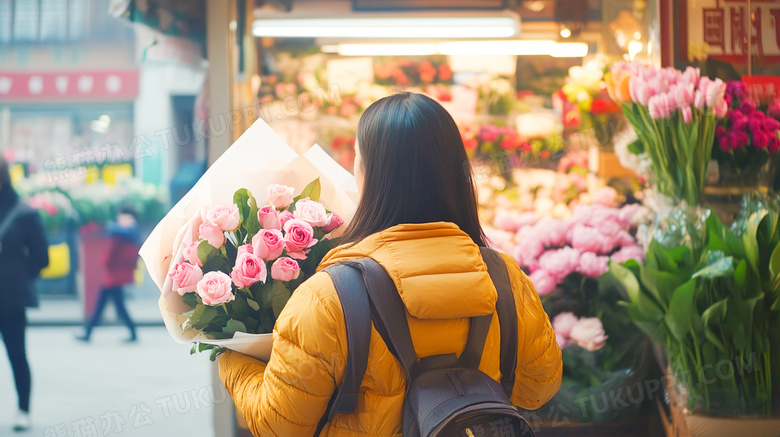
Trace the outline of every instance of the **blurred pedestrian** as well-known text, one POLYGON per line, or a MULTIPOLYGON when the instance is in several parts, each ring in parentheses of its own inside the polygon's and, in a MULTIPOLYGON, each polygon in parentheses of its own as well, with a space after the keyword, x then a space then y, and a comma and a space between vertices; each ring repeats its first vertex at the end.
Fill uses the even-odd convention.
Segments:
POLYGON ((103 261, 105 272, 103 282, 96 306, 92 315, 86 322, 84 335, 75 337, 79 340, 89 341, 93 328, 99 324, 103 312, 109 300, 114 302, 117 315, 120 319, 130 330, 130 336, 127 341, 134 343, 137 339, 136 328, 125 306, 124 286, 135 283, 135 275, 139 246, 139 234, 135 210, 130 207, 124 206, 120 209, 116 222, 107 227, 112 239, 103 261))
POLYGON ((6 160, 0 156, 0 279, 0 330, 11 365, 18 397, 18 411, 13 429, 17 431, 24 431, 30 428, 29 407, 31 387, 31 374, 26 355, 25 336, 26 322, 26 307, 37 307, 37 297, 33 288, 33 282, 43 268, 48 265, 48 248, 44 226, 38 212, 19 199, 11 184, 9 166, 6 160))

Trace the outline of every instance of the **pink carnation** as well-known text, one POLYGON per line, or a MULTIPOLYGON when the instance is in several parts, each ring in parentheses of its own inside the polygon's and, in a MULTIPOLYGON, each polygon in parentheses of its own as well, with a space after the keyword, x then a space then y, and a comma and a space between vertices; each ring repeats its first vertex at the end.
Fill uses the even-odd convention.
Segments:
POLYGON ((595 278, 605 273, 609 270, 608 265, 609 258, 606 256, 599 256, 591 252, 585 252, 580 257, 580 263, 578 269, 579 272, 588 277, 595 278))
POLYGON ((513 257, 516 259, 521 267, 530 267, 538 262, 537 259, 544 251, 544 246, 536 236, 528 236, 528 237, 521 239, 512 252, 513 257))
POLYGON ((640 263, 644 262, 645 253, 643 249, 639 246, 633 245, 635 246, 627 246, 622 248, 616 252, 611 256, 611 260, 617 263, 623 263, 629 260, 629 259, 633 259, 640 263))
POLYGON ((557 334, 559 334, 565 338, 568 338, 573 327, 577 323, 579 319, 571 312, 564 312, 560 313, 554 317, 552 322, 554 330, 557 334))
POLYGON ((559 246, 564 244, 566 239, 566 235, 571 226, 570 222, 565 220, 545 219, 541 219, 534 227, 534 232, 545 246, 559 246))
POLYGON ((539 268, 547 271, 559 282, 571 273, 576 271, 579 265, 580 251, 571 247, 563 247, 565 248, 554 250, 550 250, 544 253, 539 259, 539 268))
POLYGON ((581 225, 574 226, 571 236, 571 243, 572 247, 582 252, 589 252, 605 254, 611 252, 615 245, 613 239, 601 233, 598 229, 581 225))
POLYGON ((593 201, 598 204, 608 207, 615 207, 617 203, 618 193, 614 188, 607 186, 600 189, 593 194, 593 201))
POLYGON ((530 275, 529 278, 532 282, 537 292, 541 297, 548 294, 555 290, 557 283, 556 278, 551 274, 545 270, 539 269, 530 275))
POLYGON ((500 230, 512 232, 516 232, 519 228, 519 226, 516 220, 511 213, 502 210, 497 212, 494 218, 493 222, 493 226, 500 230))

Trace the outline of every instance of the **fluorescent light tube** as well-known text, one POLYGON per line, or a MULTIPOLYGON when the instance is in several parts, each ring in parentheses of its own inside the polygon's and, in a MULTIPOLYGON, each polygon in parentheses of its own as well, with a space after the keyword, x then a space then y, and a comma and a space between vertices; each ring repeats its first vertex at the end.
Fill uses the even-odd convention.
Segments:
POLYGON ((419 44, 338 44, 336 50, 339 55, 346 56, 416 56, 433 55, 437 53, 437 49, 435 44, 425 44, 421 43, 419 44))
POLYGON ((257 19, 253 25, 254 36, 276 37, 327 38, 494 38, 504 38, 516 36, 520 30, 517 21, 510 17, 466 17, 456 18, 441 17, 437 18, 343 18, 303 19, 257 19))

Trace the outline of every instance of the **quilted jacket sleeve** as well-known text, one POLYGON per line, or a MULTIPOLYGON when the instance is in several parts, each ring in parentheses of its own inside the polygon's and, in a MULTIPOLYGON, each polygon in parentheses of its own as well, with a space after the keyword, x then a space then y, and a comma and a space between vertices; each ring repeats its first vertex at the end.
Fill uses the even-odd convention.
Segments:
POLYGON ((296 290, 278 319, 274 332, 273 352, 267 364, 245 355, 230 351, 220 356, 219 373, 237 408, 248 423, 254 436, 312 436, 325 411, 336 386, 336 378, 343 379, 343 366, 339 367, 342 374, 336 375, 337 364, 343 360, 346 344, 341 344, 338 332, 345 329, 339 306, 331 299, 326 303, 315 290, 317 282, 324 282, 321 276, 318 281, 312 278, 296 290))
POLYGON ((545 312, 532 282, 521 270, 514 259, 507 255, 502 255, 507 263, 518 315, 518 355, 515 385, 511 399, 514 404, 526 409, 536 409, 552 398, 560 387, 562 375, 562 359, 549 318, 545 312))

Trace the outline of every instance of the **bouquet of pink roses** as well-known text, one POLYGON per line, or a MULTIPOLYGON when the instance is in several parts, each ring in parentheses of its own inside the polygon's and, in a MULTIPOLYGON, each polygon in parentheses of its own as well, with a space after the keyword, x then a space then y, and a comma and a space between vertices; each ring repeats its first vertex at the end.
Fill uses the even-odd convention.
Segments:
POLYGON ((296 287, 314 273, 319 262, 328 250, 336 245, 340 226, 353 215, 358 196, 353 177, 320 148, 315 145, 302 156, 291 150, 261 118, 255 122, 207 171, 190 191, 175 205, 153 230, 140 252, 150 276, 162 292, 159 301, 162 318, 171 337, 179 343, 197 343, 193 350, 212 350, 212 358, 220 348, 228 348, 267 361, 272 349, 272 330, 277 317, 296 287), (252 192, 265 194, 255 198, 252 192))
POLYGON ((251 193, 243 188, 236 191, 231 204, 223 204, 203 209, 191 221, 174 263, 170 266, 167 283, 180 297, 187 310, 180 313, 186 319, 182 326, 183 331, 193 330, 205 337, 198 349, 210 349, 209 340, 230 339, 238 332, 250 334, 264 334, 272 332, 276 319, 297 286, 313 274, 324 255, 337 244, 338 239, 330 238, 330 234, 345 222, 337 213, 332 213, 318 202, 321 188, 318 178, 294 198, 294 187, 276 184, 267 186, 267 205, 259 206, 251 193))

